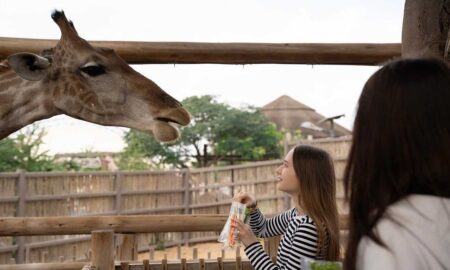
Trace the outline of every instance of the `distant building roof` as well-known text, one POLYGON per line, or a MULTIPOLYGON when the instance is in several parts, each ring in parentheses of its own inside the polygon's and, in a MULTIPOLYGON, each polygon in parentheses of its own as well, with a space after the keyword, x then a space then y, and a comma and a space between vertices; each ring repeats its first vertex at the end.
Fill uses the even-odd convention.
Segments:
MULTIPOLYGON (((294 131, 300 129, 303 135, 306 136, 311 135, 317 138, 328 137, 330 136, 326 132, 307 129, 300 126, 303 122, 310 122, 320 127, 328 130, 331 128, 330 121, 328 121, 318 124, 318 122, 326 118, 311 108, 286 95, 283 95, 259 109, 268 119, 276 124, 279 130, 284 129, 291 131, 294 131)), ((351 131, 336 123, 334 123, 334 128, 336 136, 340 136, 351 135, 351 131)))

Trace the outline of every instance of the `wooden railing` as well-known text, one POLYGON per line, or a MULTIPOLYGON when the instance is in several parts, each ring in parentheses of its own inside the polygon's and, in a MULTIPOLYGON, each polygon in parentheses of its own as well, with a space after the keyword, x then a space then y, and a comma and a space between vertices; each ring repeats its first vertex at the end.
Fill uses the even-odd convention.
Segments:
MULTIPOLYGON (((141 262, 136 262, 137 256, 136 250, 129 252, 119 252, 126 248, 130 250, 135 249, 137 245, 135 233, 174 232, 220 231, 227 220, 227 215, 163 215, 153 216, 104 216, 82 217, 46 217, 24 218, 0 218, 0 236, 52 235, 63 234, 91 234, 91 254, 89 262, 48 263, 31 264, 0 265, 0 270, 17 270, 40 269, 52 270, 61 269, 80 269, 86 265, 90 265, 92 269, 131 269, 153 269, 157 270, 188 269, 189 264, 198 264, 199 269, 204 269, 208 264, 208 269, 229 270, 233 269, 244 270, 252 269, 250 263, 238 256, 233 260, 226 261, 221 258, 214 260, 199 259, 198 261, 190 261, 184 260, 168 262, 166 258, 159 262, 145 260, 141 262), (114 233, 127 233, 117 235, 122 237, 120 241, 114 241, 114 233)), ((266 243, 266 249, 271 257, 275 257, 278 238, 274 238, 266 243)), ((340 216, 340 230, 347 230, 347 216, 340 216)))

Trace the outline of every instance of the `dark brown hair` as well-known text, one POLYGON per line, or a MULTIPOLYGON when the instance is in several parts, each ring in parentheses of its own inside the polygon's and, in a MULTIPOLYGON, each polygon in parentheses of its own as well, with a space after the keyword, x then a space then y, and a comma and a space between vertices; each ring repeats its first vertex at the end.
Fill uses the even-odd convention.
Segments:
POLYGON ((410 194, 423 194, 450 197, 450 71, 447 64, 437 59, 405 59, 388 63, 369 78, 364 87, 360 98, 353 131, 353 142, 345 172, 344 181, 346 196, 349 200, 350 214, 350 227, 349 240, 345 256, 344 269, 356 269, 357 253, 358 245, 362 237, 368 237, 380 245, 385 246, 378 235, 372 230, 384 213, 388 206, 410 194))
POLYGON ((339 244, 339 220, 336 202, 336 194, 335 173, 332 160, 328 153, 320 149, 314 147, 303 145, 299 145, 294 148, 293 155, 293 167, 300 184, 299 203, 302 208, 312 219, 315 223, 318 231, 318 252, 322 252, 317 256, 322 256, 327 260, 338 260, 340 255, 339 244))

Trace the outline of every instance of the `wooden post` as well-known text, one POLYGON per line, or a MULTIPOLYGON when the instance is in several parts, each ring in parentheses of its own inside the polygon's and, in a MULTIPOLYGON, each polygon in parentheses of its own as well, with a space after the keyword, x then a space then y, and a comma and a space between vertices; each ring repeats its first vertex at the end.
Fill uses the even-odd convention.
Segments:
POLYGON ((242 261, 240 256, 238 257, 236 257, 236 270, 241 270, 242 268, 242 261))
POLYGON ((97 268, 95 269, 102 270, 114 270, 114 234, 112 230, 99 230, 95 231, 92 231, 91 236, 91 243, 92 253, 91 264, 97 268))
POLYGON ((77 245, 73 245, 72 248, 72 261, 74 261, 74 263, 77 259, 76 255, 77 253, 77 245))
POLYGON ((134 252, 135 249, 137 244, 137 239, 135 234, 116 234, 117 257, 117 260, 126 261, 130 261, 137 260, 137 252, 134 252))
POLYGON ((41 257, 40 262, 42 263, 46 263, 47 261, 48 255, 48 251, 42 251, 41 253, 41 257))
MULTIPOLYGON (((27 185, 25 173, 21 170, 19 174, 18 185, 18 193, 19 199, 17 207, 17 216, 20 217, 24 217, 26 213, 27 188, 27 185)), ((15 257, 16 261, 16 263, 20 264, 25 262, 25 240, 24 236, 18 236, 15 238, 17 247, 17 252, 15 257)))
POLYGON ((280 240, 280 236, 273 236, 275 237, 265 238, 264 241, 264 248, 265 250, 275 263, 275 261, 276 257, 280 240))
POLYGON ((115 186, 115 190, 116 194, 115 201, 115 205, 114 205, 117 215, 119 215, 121 214, 122 206, 122 175, 120 171, 117 171, 115 174, 115 182, 114 180, 115 186))
POLYGON ((450 26, 450 0, 406 0, 405 2, 402 35, 402 57, 425 57, 429 56, 436 57, 443 59, 450 26))
POLYGON ((121 270, 129 270, 129 262, 122 262, 120 263, 121 267, 121 270))
POLYGON ((25 250, 25 263, 30 263, 30 253, 31 251, 30 247, 26 247, 25 250))
MULTIPOLYGON (((186 169, 182 171, 183 178, 184 196, 184 214, 188 215, 189 214, 191 213, 190 206, 191 201, 190 198, 190 173, 189 169, 186 169)), ((185 246, 188 246, 189 244, 190 233, 188 232, 183 232, 182 236, 185 246)))
POLYGON ((187 270, 187 265, 186 260, 187 259, 183 258, 181 260, 180 270, 187 270))
POLYGON ((231 189, 231 195, 234 196, 235 194, 235 188, 234 183, 235 181, 234 170, 235 169, 231 168, 231 184, 232 182, 231 189))
POLYGON ((205 264, 205 260, 202 258, 200 258, 199 261, 199 270, 204 270, 206 269, 205 264))
POLYGON ((218 270, 223 270, 223 258, 222 257, 218 257, 217 260, 218 266, 218 270))
POLYGON ((154 248, 151 246, 149 246, 149 260, 152 261, 154 260, 154 248))
POLYGON ((288 194, 284 194, 283 199, 283 204, 284 210, 286 210, 290 209, 291 205, 291 198, 288 194))
POLYGON ((162 263, 161 268, 161 270, 168 270, 167 258, 164 258, 161 263, 162 263))
POLYGON ((177 259, 181 259, 181 245, 177 245, 177 259))
POLYGON ((143 262, 144 270, 150 270, 150 265, 149 260, 143 260, 143 262))

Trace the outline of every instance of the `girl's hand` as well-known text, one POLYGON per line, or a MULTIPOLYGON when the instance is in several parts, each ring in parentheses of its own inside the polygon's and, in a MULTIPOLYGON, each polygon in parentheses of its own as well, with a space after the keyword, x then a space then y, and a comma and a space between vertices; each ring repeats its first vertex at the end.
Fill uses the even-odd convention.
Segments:
POLYGON ((241 241, 244 245, 246 247, 253 243, 258 242, 258 240, 251 229, 250 226, 237 219, 233 219, 232 226, 236 227, 235 228, 236 236, 235 234, 236 239, 240 239, 241 241))
POLYGON ((235 201, 246 205, 247 207, 254 208, 256 204, 256 201, 253 196, 250 195, 245 192, 241 191, 240 191, 233 197, 233 201, 235 201))

